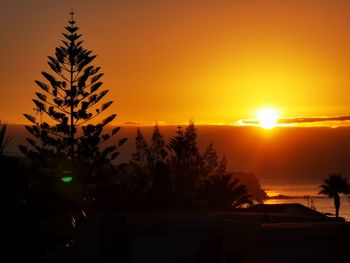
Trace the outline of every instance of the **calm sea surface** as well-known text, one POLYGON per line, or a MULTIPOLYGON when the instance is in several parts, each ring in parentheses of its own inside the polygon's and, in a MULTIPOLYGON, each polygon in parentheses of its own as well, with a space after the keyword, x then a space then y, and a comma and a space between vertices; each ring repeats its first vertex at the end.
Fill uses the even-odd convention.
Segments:
MULTIPOLYGON (((291 197, 286 199, 270 199, 264 202, 267 204, 299 203, 309 207, 314 206, 318 212, 335 214, 334 201, 326 196, 318 195, 319 190, 320 190, 317 182, 313 183, 308 183, 292 184, 277 182, 268 182, 264 181, 266 182, 262 182, 262 188, 265 189, 268 195, 272 196, 280 194, 291 197)), ((350 221, 350 196, 341 196, 340 216, 345 218, 348 221, 350 221)))
MULTIPOLYGON (((317 211, 327 213, 335 214, 335 210, 333 200, 326 197, 312 197, 308 198, 300 197, 296 197, 298 198, 280 199, 270 199, 264 202, 267 204, 274 204, 295 203, 299 203, 309 207, 311 207, 313 202, 313 204, 317 211)), ((341 196, 340 216, 345 218, 348 221, 350 221, 350 200, 348 197, 344 196, 342 198, 341 196)))

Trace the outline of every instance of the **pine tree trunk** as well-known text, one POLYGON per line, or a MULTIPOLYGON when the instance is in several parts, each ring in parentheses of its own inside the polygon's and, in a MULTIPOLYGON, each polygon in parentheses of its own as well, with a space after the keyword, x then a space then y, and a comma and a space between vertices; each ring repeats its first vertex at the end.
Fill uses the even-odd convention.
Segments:
POLYGON ((74 144, 74 119, 73 112, 74 114, 73 91, 73 65, 71 65, 70 72, 70 86, 71 96, 70 115, 70 150, 71 160, 73 164, 74 162, 75 157, 74 144))

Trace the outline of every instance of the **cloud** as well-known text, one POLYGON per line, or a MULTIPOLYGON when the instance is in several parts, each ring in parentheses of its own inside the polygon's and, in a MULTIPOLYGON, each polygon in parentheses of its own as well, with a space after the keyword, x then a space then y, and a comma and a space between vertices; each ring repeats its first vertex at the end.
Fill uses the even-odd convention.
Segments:
POLYGON ((187 125, 188 123, 174 123, 162 121, 125 121, 121 123, 118 125, 133 126, 155 126, 157 123, 159 126, 168 125, 178 125, 182 124, 187 125))
POLYGON ((278 124, 289 124, 306 123, 325 122, 332 122, 334 121, 339 122, 350 121, 350 116, 323 116, 319 117, 308 117, 288 118, 282 118, 278 120, 278 124))
POLYGON ((145 123, 134 121, 127 121, 123 123, 126 125, 142 125, 145 123))
MULTIPOLYGON (((318 124, 324 126, 334 126, 335 123, 337 127, 338 126, 341 126, 348 125, 347 121, 350 121, 350 116, 320 116, 318 117, 298 117, 284 118, 280 118, 277 122, 277 124, 282 125, 286 125, 301 124, 305 125, 310 124, 313 126, 318 124)), ((246 119, 248 120, 242 120, 238 121, 239 126, 240 125, 259 125, 259 121, 254 119, 246 119)))

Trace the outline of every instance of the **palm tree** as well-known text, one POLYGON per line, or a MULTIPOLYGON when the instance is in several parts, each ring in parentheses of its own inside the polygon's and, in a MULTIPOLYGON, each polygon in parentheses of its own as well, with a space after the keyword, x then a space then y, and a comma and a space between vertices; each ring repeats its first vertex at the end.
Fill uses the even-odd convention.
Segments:
POLYGON ((239 184, 239 180, 237 179, 232 180, 232 174, 228 173, 227 174, 210 176, 208 180, 205 183, 203 191, 204 198, 207 199, 213 208, 227 208, 232 207, 234 208, 239 207, 245 204, 249 205, 253 204, 252 200, 252 196, 248 194, 247 189, 244 185, 239 184))
POLYGON ((331 174, 324 180, 324 184, 320 185, 321 190, 318 194, 326 195, 330 198, 334 198, 334 204, 336 212, 336 218, 340 217, 339 216, 340 201, 340 197, 339 194, 349 194, 350 192, 350 186, 348 182, 348 178, 342 177, 342 175, 340 174, 331 174))
POLYGON ((238 179, 233 179, 233 173, 227 172, 226 168, 227 166, 227 161, 225 157, 220 161, 218 166, 215 170, 213 175, 209 176, 209 178, 204 182, 204 186, 202 190, 202 194, 204 199, 208 200, 213 208, 226 208, 231 207, 235 208, 246 204, 250 205, 253 204, 252 200, 252 196, 249 194, 245 185, 240 184, 238 179))

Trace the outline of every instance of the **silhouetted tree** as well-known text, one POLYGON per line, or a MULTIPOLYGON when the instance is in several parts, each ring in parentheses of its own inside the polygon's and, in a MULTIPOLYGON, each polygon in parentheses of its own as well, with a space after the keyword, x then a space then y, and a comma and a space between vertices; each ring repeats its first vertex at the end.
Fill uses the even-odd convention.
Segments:
POLYGON ((234 172, 233 176, 240 181, 240 183, 246 186, 249 194, 251 194, 253 200, 259 203, 263 203, 264 200, 268 197, 266 192, 262 189, 260 183, 258 179, 253 173, 241 172, 234 172))
POLYGON ((159 161, 155 165, 153 181, 152 193, 153 201, 152 199, 153 206, 155 206, 158 208, 168 208, 172 206, 171 200, 172 196, 173 188, 172 181, 170 175, 170 171, 169 167, 165 162, 159 161))
POLYGON ((148 165, 149 160, 150 152, 147 141, 145 139, 141 132, 140 128, 137 128, 136 136, 135 139, 136 149, 132 156, 131 160, 138 165, 141 169, 146 170, 148 165))
POLYGON ((167 146, 168 150, 170 151, 170 155, 169 157, 170 161, 176 161, 177 164, 183 164, 185 161, 185 153, 187 146, 187 142, 183 131, 181 126, 178 126, 178 128, 176 132, 176 135, 171 138, 167 146))
POLYGON ((203 163, 201 154, 199 152, 197 145, 197 134, 196 129, 194 124, 191 120, 189 124, 184 133, 181 127, 178 127, 177 134, 170 139, 168 146, 169 154, 168 163, 172 174, 174 186, 174 190, 177 194, 179 199, 183 197, 185 202, 189 201, 193 201, 193 197, 196 189, 198 186, 200 176, 203 171, 203 163))
POLYGON ((188 142, 181 127, 179 126, 175 136, 171 138, 168 144, 169 153, 168 164, 170 168, 173 180, 174 186, 174 190, 177 194, 179 202, 185 202, 191 198, 192 194, 194 191, 194 177, 189 174, 188 159, 188 142), (184 199, 180 201, 179 199, 184 199))
POLYGON ((11 155, 6 149, 12 137, 8 135, 7 125, 0 121, 0 210, 1 216, 0 233, 1 231, 0 241, 2 244, 3 257, 9 256, 14 260, 18 259, 20 261, 25 258, 25 245, 27 241, 28 227, 30 220, 25 212, 25 195, 24 190, 26 187, 26 172, 19 156, 11 155), (27 220, 23 220, 24 217, 27 220))
POLYGON ((176 130, 176 135, 171 138, 167 146, 168 149, 170 154, 169 155, 168 161, 170 165, 174 171, 172 171, 176 174, 181 174, 184 172, 185 166, 185 155, 187 144, 186 146, 187 142, 186 140, 181 126, 179 126, 177 132, 176 130))
POLYGON ((324 184, 320 185, 321 190, 318 194, 326 195, 330 198, 334 198, 334 204, 336 213, 335 214, 337 219, 339 217, 340 201, 340 194, 349 194, 350 192, 350 186, 348 182, 348 179, 344 177, 340 174, 331 174, 324 180, 324 184))
POLYGON ((158 161, 164 162, 168 154, 167 150, 166 149, 166 144, 163 137, 160 132, 158 124, 156 122, 152 135, 150 149, 150 156, 151 166, 154 167, 158 161))
POLYGON ((214 147, 213 143, 210 143, 206 149, 204 153, 202 158, 203 162, 203 171, 204 177, 210 176, 214 174, 217 171, 218 167, 218 158, 217 153, 214 147))
POLYGON ((155 170, 154 181, 154 185, 153 190, 156 192, 163 194, 169 193, 172 189, 172 185, 170 175, 170 170, 167 164, 163 162, 159 161, 156 164, 155 170))
POLYGON ((197 144, 197 130, 195 126, 193 121, 191 120, 185 132, 186 146, 186 151, 185 153, 188 170, 189 175, 193 177, 196 183, 199 178, 199 177, 203 172, 203 159, 199 151, 197 144))
POLYGON ((9 143, 11 139, 7 134, 7 127, 6 123, 2 123, 2 121, 0 121, 0 158, 4 155, 5 151, 5 149, 9 143))
POLYGON ((140 128, 137 129, 135 140, 136 148, 134 153, 132 153, 131 164, 133 168, 133 174, 128 178, 130 182, 135 190, 143 192, 147 192, 151 186, 150 162, 150 152, 148 144, 141 132, 140 128))
POLYGON ((195 159, 194 161, 196 161, 196 158, 200 155, 199 152, 197 145, 197 130, 195 126, 193 121, 191 120, 188 125, 185 132, 185 137, 187 141, 187 145, 189 154, 188 154, 190 158, 195 159))
POLYGON ((19 199, 23 197, 20 191, 24 184, 25 180, 23 177, 23 166, 20 162, 20 160, 17 156, 13 156, 6 152, 6 148, 10 142, 11 138, 7 133, 7 124, 0 122, 0 185, 0 210, 4 220, 7 215, 7 212, 11 210, 15 210, 14 208, 19 206, 21 202, 19 199))
MULTIPOLYGON (((33 101, 35 106, 36 115, 24 114, 25 118, 32 124, 25 126, 31 136, 27 141, 30 146, 19 145, 20 150, 33 161, 34 167, 31 172, 25 199, 27 214, 25 222, 32 221, 35 228, 38 221, 59 214, 64 216, 60 223, 64 221, 70 223, 63 228, 71 227, 72 233, 79 234, 77 226, 80 220, 75 215, 79 213, 85 215, 85 207, 92 208, 90 200, 100 199, 98 188, 105 191, 106 187, 99 187, 107 182, 107 177, 112 171, 111 161, 117 157, 119 147, 125 143, 126 137, 114 145, 106 147, 101 145, 119 132, 119 126, 107 132, 105 128, 117 115, 113 114, 102 120, 98 120, 110 106, 114 102, 110 101, 100 104, 109 90, 101 90, 102 85, 100 68, 92 64, 96 56, 92 55, 92 51, 85 49, 82 44, 81 34, 71 11, 71 18, 65 28, 62 43, 56 48, 54 56, 48 56, 48 62, 51 72, 41 72, 45 81, 36 80, 35 82, 41 91, 35 93, 36 97, 33 101)), ((53 232, 61 234, 62 230, 57 225, 48 227, 40 236, 29 235, 32 240, 41 243, 33 249, 39 251, 41 246, 46 250, 44 254, 50 249, 47 240, 57 240, 53 235, 48 239, 46 235, 53 232)), ((37 252, 40 258, 42 252, 37 252)), ((62 243, 62 248, 67 243, 62 243)), ((35 235, 37 231, 33 230, 35 235)))
POLYGON ((224 158, 221 160, 215 175, 211 175, 205 182, 204 186, 201 193, 203 198, 208 200, 210 204, 213 208, 221 208, 238 207, 245 204, 252 204, 251 195, 249 195, 245 186, 240 184, 238 179, 233 179, 233 173, 228 173, 226 170, 227 163, 226 158, 224 158))
POLYGON ((5 150, 11 138, 7 134, 7 124, 0 122, 0 175, 0 210, 3 217, 5 219, 8 211, 14 208, 13 206, 18 206, 18 199, 19 195, 18 191, 19 187, 22 183, 20 179, 23 181, 23 178, 19 178, 22 176, 21 172, 22 168, 17 157, 7 154, 5 150))
POLYGON ((20 148, 23 153, 38 163, 50 166, 63 166, 62 162, 70 163, 70 170, 78 164, 89 174, 103 163, 113 160, 119 154, 118 149, 127 139, 121 139, 118 144, 101 149, 100 145, 118 132, 120 127, 112 129, 111 133, 103 133, 106 126, 115 118, 117 114, 112 114, 97 124, 87 124, 104 112, 113 102, 109 101, 98 106, 109 90, 100 90, 102 86, 100 68, 91 64, 96 56, 92 55, 92 51, 85 49, 82 45, 81 35, 72 14, 65 31, 63 43, 57 47, 54 56, 49 56, 48 64, 54 73, 41 72, 47 82, 35 81, 42 91, 35 93, 37 98, 33 99, 39 117, 28 114, 23 114, 32 124, 25 127, 36 140, 28 137, 27 141, 31 146, 31 150, 21 144, 20 148))

